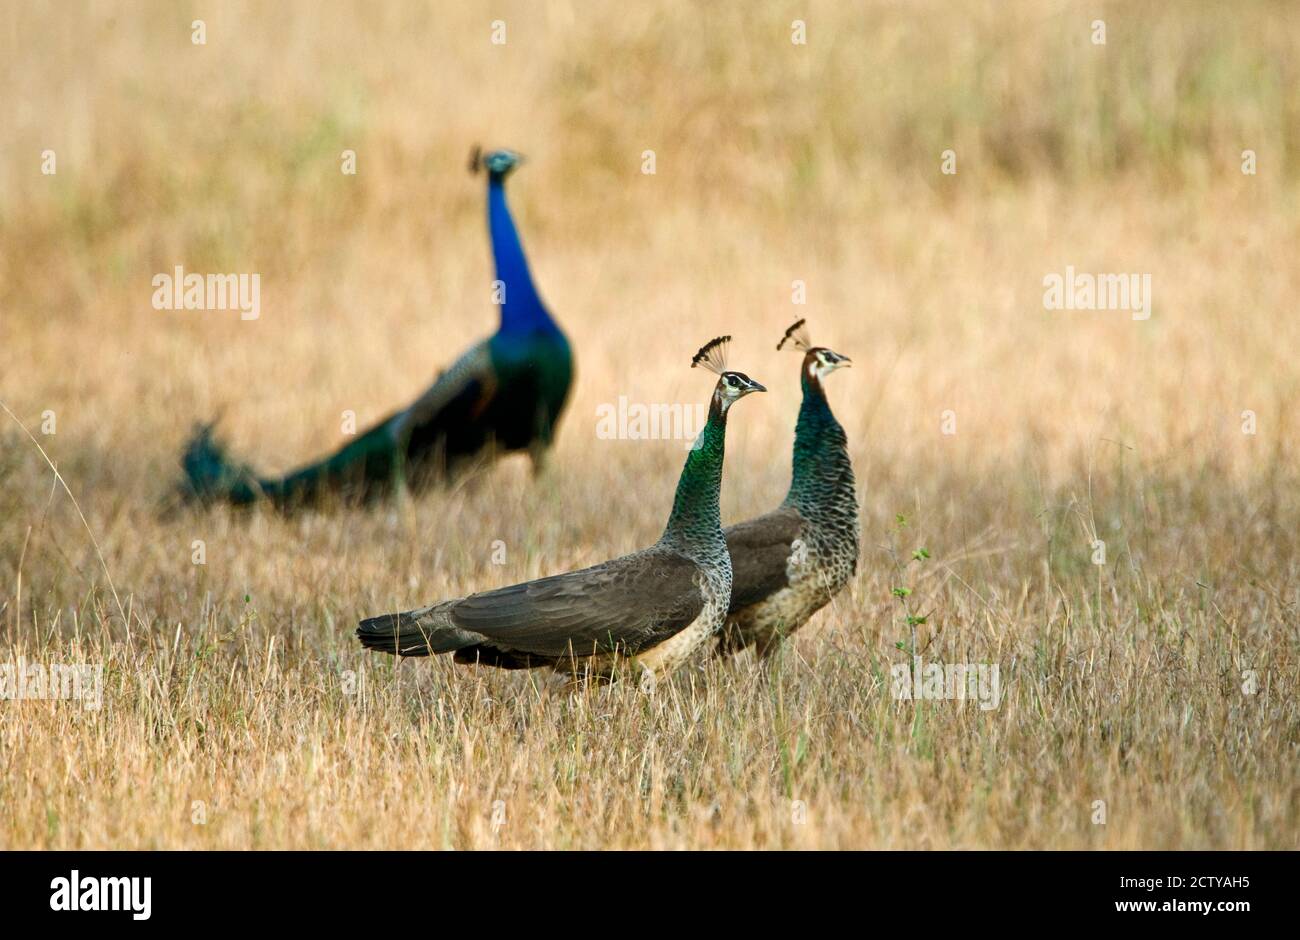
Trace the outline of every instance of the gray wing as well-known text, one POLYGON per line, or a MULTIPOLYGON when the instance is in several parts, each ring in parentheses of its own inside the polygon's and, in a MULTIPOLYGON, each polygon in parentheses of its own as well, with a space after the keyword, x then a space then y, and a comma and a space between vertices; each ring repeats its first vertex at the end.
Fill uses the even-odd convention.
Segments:
POLYGON ((695 621, 704 607, 697 581, 698 569, 694 562, 668 550, 656 547, 585 569, 473 595, 450 605, 446 612, 455 626, 485 638, 485 644, 499 649, 545 657, 581 656, 620 648, 633 653, 667 639, 695 621))
POLYGON ((802 529, 802 518, 795 508, 784 506, 770 513, 729 527, 724 532, 732 561, 733 583, 729 612, 733 612, 763 600, 788 585, 787 566, 802 529))

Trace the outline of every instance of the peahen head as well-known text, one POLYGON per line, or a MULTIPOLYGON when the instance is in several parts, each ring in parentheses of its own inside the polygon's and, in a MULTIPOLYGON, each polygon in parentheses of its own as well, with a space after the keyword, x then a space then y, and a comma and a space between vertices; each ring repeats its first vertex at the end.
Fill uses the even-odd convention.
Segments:
POLYGON ((723 415, 735 401, 754 392, 766 392, 766 388, 743 373, 727 369, 726 364, 727 345, 732 337, 728 335, 715 338, 701 348, 692 359, 692 368, 700 366, 715 374, 719 377, 713 393, 713 404, 723 415))
POLYGON ((471 172, 477 172, 480 167, 486 170, 490 177, 496 179, 503 179, 525 160, 524 155, 508 149, 499 149, 484 153, 477 144, 472 150, 469 164, 471 172))
POLYGON ((812 346, 804 319, 801 319, 787 329, 776 350, 782 349, 788 342, 796 349, 805 353, 803 368, 808 377, 818 382, 837 369, 851 365, 851 359, 828 348, 812 346))

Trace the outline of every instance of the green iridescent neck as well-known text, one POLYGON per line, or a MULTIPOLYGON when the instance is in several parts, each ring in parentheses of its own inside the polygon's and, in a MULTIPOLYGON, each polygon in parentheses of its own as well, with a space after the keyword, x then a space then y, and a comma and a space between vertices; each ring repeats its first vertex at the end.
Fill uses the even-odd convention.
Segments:
POLYGON ((720 489, 725 448, 726 412, 715 395, 708 420, 688 455, 678 483, 673 506, 663 537, 664 541, 683 546, 710 544, 722 538, 720 512, 720 489))
POLYGON ((837 474, 841 455, 847 462, 847 440, 843 430, 832 413, 819 380, 805 370, 802 378, 803 398, 796 426, 792 466, 792 483, 785 502, 805 510, 824 501, 827 488, 837 474))

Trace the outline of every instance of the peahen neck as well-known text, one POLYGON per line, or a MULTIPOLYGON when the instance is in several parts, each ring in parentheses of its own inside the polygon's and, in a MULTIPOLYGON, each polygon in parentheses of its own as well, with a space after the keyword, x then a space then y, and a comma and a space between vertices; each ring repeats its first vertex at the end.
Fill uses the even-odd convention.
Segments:
POLYGON ((709 418, 687 457, 677 488, 672 510, 661 541, 686 550, 717 549, 719 542, 725 550, 720 517, 720 490, 725 447, 726 411, 716 394, 710 409, 709 418))
POLYGON ((497 279, 504 284, 504 302, 501 306, 500 334, 509 337, 521 337, 536 333, 559 332, 557 327, 544 306, 534 284, 518 233, 506 200, 503 177, 493 174, 489 180, 488 216, 497 279))
POLYGON ((793 453, 792 480, 786 503, 794 506, 807 517, 825 510, 840 500, 854 500, 853 474, 847 451, 847 437, 831 411, 819 379, 805 367, 802 376, 803 400, 797 421, 793 453))

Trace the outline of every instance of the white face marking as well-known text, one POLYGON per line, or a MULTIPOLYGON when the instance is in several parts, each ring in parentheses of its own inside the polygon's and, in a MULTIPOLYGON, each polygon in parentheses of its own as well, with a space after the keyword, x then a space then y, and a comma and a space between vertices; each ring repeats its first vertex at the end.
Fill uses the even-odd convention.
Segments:
POLYGON ((754 384, 732 373, 723 373, 720 379, 717 392, 720 404, 724 412, 732 403, 750 393, 762 389, 754 384))
POLYGON ((808 369, 810 374, 819 380, 823 379, 836 370, 848 364, 849 360, 826 350, 818 350, 813 357, 813 361, 809 363, 808 369))
POLYGON ((724 375, 722 382, 723 397, 730 401, 736 400, 743 395, 743 388, 739 380, 731 375, 724 375))

